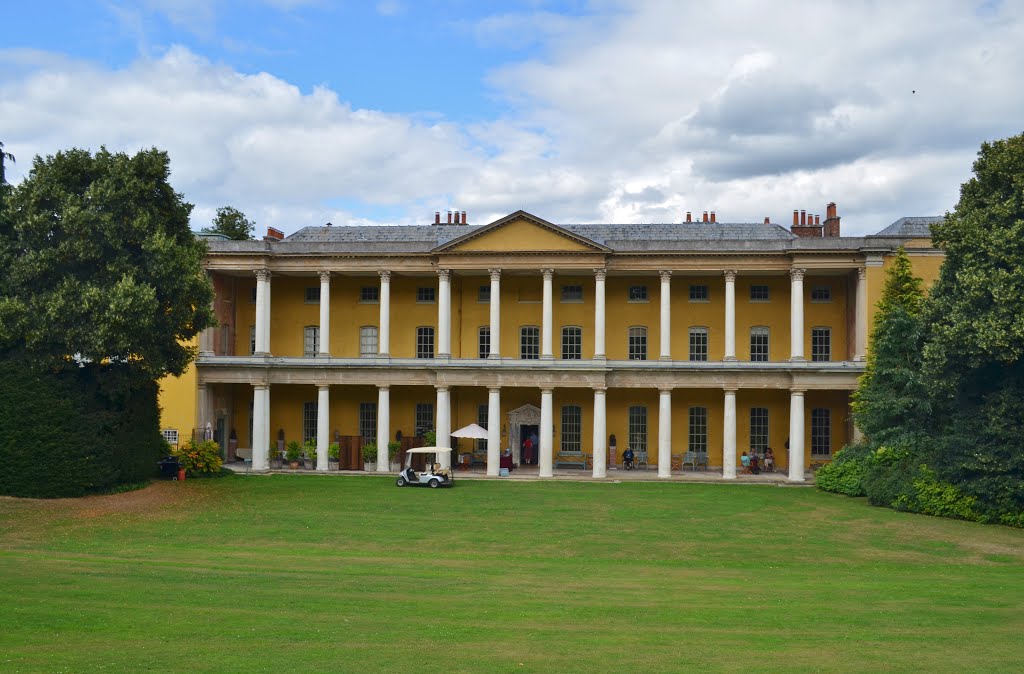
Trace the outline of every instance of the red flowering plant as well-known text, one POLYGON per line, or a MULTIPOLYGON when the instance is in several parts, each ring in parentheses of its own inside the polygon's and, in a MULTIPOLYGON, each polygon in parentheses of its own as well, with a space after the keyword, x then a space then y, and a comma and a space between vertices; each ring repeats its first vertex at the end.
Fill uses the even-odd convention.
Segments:
POLYGON ((173 455, 178 458, 180 466, 185 469, 187 476, 193 476, 201 474, 220 473, 222 466, 222 460, 219 445, 210 439, 197 444, 194 440, 190 439, 187 443, 174 451, 173 455))

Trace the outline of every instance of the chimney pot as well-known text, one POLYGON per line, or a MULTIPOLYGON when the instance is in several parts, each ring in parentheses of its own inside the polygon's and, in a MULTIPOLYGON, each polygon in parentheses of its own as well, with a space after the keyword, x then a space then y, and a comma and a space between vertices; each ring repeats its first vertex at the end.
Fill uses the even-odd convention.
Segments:
POLYGON ((710 222, 715 224, 716 220, 716 215, 715 211, 711 211, 710 216, 710 222))
POLYGON ((814 225, 816 226, 820 226, 820 215, 815 215, 814 218, 814 225))
POLYGON ((435 213, 435 218, 434 222, 435 226, 440 224, 440 212, 438 211, 436 212, 435 213))
POLYGON ((452 212, 450 209, 447 213, 447 224, 452 224, 452 212))
POLYGON ((770 224, 770 218, 767 216, 765 216, 764 219, 764 224, 770 224))
POLYGON ((799 214, 798 210, 794 210, 793 213, 793 220, 792 225, 795 226, 799 225, 799 214))
POLYGON ((702 222, 708 223, 709 219, 709 215, 708 211, 704 211, 702 217, 702 222))
POLYGON ((805 227, 806 223, 806 211, 802 209, 800 211, 800 225, 805 227))
POLYGON ((281 240, 285 237, 282 231, 273 227, 267 227, 267 234, 265 238, 275 240, 281 240))
POLYGON ((462 211, 461 218, 461 224, 465 225, 466 223, 467 225, 467 216, 466 211, 462 211))
POLYGON ((687 211, 686 214, 686 222, 688 223, 692 222, 692 219, 691 212, 687 211))

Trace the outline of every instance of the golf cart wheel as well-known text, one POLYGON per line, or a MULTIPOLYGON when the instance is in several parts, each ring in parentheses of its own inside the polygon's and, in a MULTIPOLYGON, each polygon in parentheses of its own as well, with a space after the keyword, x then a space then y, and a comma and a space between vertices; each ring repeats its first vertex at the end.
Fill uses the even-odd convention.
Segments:
POLYGON ((440 481, 437 479, 430 479, 429 484, 430 488, 438 488, 440 485, 440 481))
POLYGON ((406 481, 404 477, 398 477, 396 481, 396 485, 399 487, 403 487, 406 485, 406 481))

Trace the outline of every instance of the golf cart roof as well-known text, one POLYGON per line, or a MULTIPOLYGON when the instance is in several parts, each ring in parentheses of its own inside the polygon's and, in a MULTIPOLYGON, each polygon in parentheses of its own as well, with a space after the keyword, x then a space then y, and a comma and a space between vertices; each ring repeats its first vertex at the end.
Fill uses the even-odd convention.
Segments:
POLYGON ((453 448, 443 447, 420 447, 418 448, 413 448, 406 450, 406 454, 433 454, 431 453, 444 454, 451 453, 453 448))

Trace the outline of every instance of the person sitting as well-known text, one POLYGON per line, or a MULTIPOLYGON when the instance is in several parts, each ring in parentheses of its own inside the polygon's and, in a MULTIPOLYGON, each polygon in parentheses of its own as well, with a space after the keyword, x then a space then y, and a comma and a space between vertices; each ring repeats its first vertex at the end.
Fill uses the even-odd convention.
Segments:
POLYGON ((758 456, 756 454, 752 454, 750 458, 750 472, 756 475, 761 473, 760 464, 758 456))
POLYGON ((764 461, 764 472, 774 472, 774 459, 773 450, 769 447, 765 448, 764 461))
POLYGON ((624 469, 629 470, 633 470, 635 463, 635 454, 631 448, 627 447, 623 454, 623 465, 624 469))
POLYGON ((743 469, 743 474, 751 474, 750 458, 744 450, 741 456, 741 462, 743 469))

